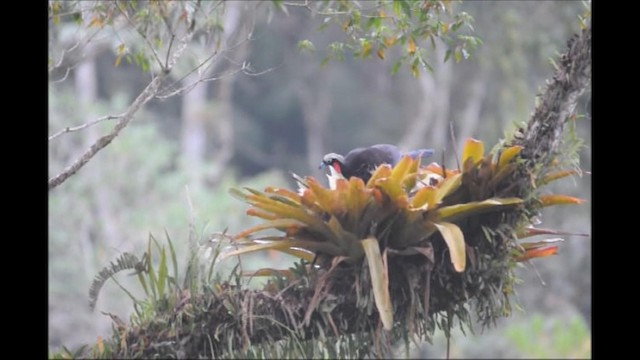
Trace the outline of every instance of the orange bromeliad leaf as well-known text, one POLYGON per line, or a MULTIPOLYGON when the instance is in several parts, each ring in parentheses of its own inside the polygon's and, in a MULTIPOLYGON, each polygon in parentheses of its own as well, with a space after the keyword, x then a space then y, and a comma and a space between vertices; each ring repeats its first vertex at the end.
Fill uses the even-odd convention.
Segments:
POLYGON ((560 170, 562 171, 558 171, 547 174, 542 178, 542 185, 547 184, 551 182, 568 176, 573 175, 579 174, 580 173, 576 170, 560 170))
POLYGON ((341 207, 338 186, 341 186, 344 190, 344 183, 347 180, 341 179, 336 180, 336 190, 327 189, 320 185, 315 179, 311 177, 307 177, 306 180, 310 190, 314 193, 317 203, 323 210, 335 214, 344 211, 341 207), (339 183, 343 183, 343 185, 339 185, 339 183))
POLYGON ((246 214, 250 216, 258 217, 267 220, 275 220, 279 217, 273 214, 267 213, 254 208, 250 208, 246 210, 246 214))
POLYGON ((535 258, 551 256, 557 254, 558 246, 550 246, 543 248, 537 248, 526 250, 524 254, 515 258, 516 261, 520 262, 535 258))
POLYGON ((376 204, 381 205, 383 202, 384 201, 382 193, 379 189, 376 188, 371 190, 371 195, 374 199, 376 203, 376 204))
POLYGON ((449 177, 454 175, 460 173, 460 171, 455 169, 450 170, 450 169, 443 170, 443 168, 438 164, 434 162, 432 162, 425 167, 423 168, 427 173, 430 172, 434 173, 443 177, 449 177))
POLYGON ((580 204, 586 201, 586 200, 564 195, 550 194, 552 195, 541 195, 538 199, 543 207, 555 205, 572 204, 580 204))

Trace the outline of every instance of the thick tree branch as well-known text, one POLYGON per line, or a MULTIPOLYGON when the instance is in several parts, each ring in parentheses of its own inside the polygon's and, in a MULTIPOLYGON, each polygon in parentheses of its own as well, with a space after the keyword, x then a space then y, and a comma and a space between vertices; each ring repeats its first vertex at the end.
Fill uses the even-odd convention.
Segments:
MULTIPOLYGON (((369 334, 379 336, 379 319, 376 311, 364 312, 360 304, 364 291, 372 285, 367 271, 354 271, 350 266, 339 266, 337 261, 328 271, 321 270, 304 282, 293 281, 277 292, 268 286, 263 290, 245 290, 226 283, 221 284, 220 289, 198 294, 186 294, 176 307, 168 309, 168 316, 160 316, 144 327, 132 327, 116 333, 114 344, 128 344, 117 353, 142 357, 218 357, 233 349, 247 349, 250 345, 262 343, 274 344, 278 340, 291 338, 293 333, 298 339, 325 338, 329 324, 335 334, 369 334), (157 331, 152 329, 167 329, 179 321, 182 325, 167 331, 157 331), (189 311, 183 311, 186 302, 190 300, 189 311)), ((578 38, 569 42, 569 51, 561 57, 561 65, 546 90, 525 131, 515 142, 524 146, 522 153, 528 161, 521 165, 523 169, 550 161, 558 147, 566 120, 574 109, 579 96, 590 83, 591 23, 578 38)), ((394 294, 392 304, 394 317, 414 324, 425 323, 429 314, 445 310, 450 302, 468 301, 468 294, 460 292, 457 298, 446 297, 441 294, 450 294, 445 285, 434 280, 431 274, 433 264, 425 261, 417 263, 413 268, 407 267, 406 258, 389 257, 389 292, 394 294), (423 311, 415 312, 417 302, 415 294, 424 294, 423 311), (393 269, 404 269, 404 273, 393 269)), ((471 229, 480 225, 471 223, 464 227, 471 229)), ((417 329, 427 334, 429 328, 417 329)))

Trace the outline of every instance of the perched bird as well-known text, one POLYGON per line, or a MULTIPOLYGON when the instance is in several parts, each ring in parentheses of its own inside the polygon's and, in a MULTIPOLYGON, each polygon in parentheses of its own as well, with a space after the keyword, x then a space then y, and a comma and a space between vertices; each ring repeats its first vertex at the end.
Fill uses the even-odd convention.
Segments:
POLYGON ((403 154, 396 146, 388 144, 378 144, 368 147, 364 147, 353 149, 344 156, 334 153, 325 154, 319 167, 320 169, 326 166, 330 166, 331 173, 339 173, 343 176, 348 179, 353 176, 361 178, 366 183, 369 179, 373 170, 381 164, 388 164, 394 167, 403 155, 408 155, 413 158, 422 157, 427 157, 433 155, 434 149, 424 149, 414 150, 403 154))

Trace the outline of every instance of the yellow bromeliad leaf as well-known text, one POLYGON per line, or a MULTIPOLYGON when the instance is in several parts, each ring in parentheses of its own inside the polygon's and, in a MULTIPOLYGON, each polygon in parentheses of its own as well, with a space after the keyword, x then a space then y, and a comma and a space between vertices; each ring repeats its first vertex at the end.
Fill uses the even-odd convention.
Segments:
POLYGON ((472 166, 479 162, 483 158, 484 150, 484 146, 482 142, 478 140, 472 138, 468 138, 465 142, 463 147, 462 158, 463 169, 467 170, 472 166))
POLYGON ((586 200, 573 197, 565 195, 552 194, 550 195, 541 195, 538 199, 543 207, 555 205, 572 204, 580 204, 586 201, 586 200))
POLYGON ((457 272, 461 272, 465 270, 466 264, 466 254, 464 236, 459 227, 452 223, 444 222, 434 223, 433 224, 438 229, 445 241, 449 249, 452 263, 457 272))
POLYGON ((314 193, 310 190, 309 189, 305 189, 302 194, 301 199, 301 205, 314 213, 318 214, 322 214, 325 210, 323 209, 318 205, 316 197, 314 193))
POLYGON ((481 201, 465 203, 463 204, 454 205, 438 208, 434 213, 435 218, 441 220, 446 220, 450 221, 474 214, 491 211, 498 210, 497 207, 520 204, 523 202, 522 199, 513 197, 511 198, 494 198, 481 201))
POLYGON ((451 194, 459 188, 462 182, 462 173, 459 173, 446 178, 445 178, 436 189, 436 191, 428 206, 431 209, 438 205, 445 197, 451 194))
POLYGON ((498 162, 498 169, 500 169, 509 164, 514 157, 520 153, 523 148, 522 146, 510 146, 512 147, 505 148, 500 154, 498 162))
POLYGON ((410 205, 410 209, 415 211, 420 210, 418 211, 430 210, 429 204, 435 203, 435 198, 437 190, 436 188, 429 186, 422 188, 418 190, 414 196, 412 197, 410 205))
POLYGON ((380 179, 388 178, 391 174, 391 168, 390 166, 386 164, 381 164, 383 165, 378 166, 374 172, 373 172, 371 177, 366 184, 368 188, 374 187, 377 181, 380 179))
POLYGON ((370 273, 374 296, 374 298, 384 329, 388 331, 392 329, 393 321, 393 316, 392 307, 388 285, 389 281, 386 263, 381 256, 379 244, 376 238, 370 237, 360 241, 366 256, 370 273))
POLYGON ((366 205, 371 200, 370 190, 366 189, 363 180, 357 177, 351 177, 349 180, 349 189, 347 193, 347 201, 348 223, 349 228, 354 228, 362 212, 366 205))
POLYGON ((277 194, 284 197, 288 198, 299 204, 301 201, 301 196, 297 193, 283 188, 267 187, 265 190, 266 193, 270 193, 277 194))
POLYGON ((402 184, 404 188, 408 191, 414 188, 418 179, 419 172, 421 159, 419 157, 415 159, 411 159, 411 163, 407 172, 402 180, 402 184))
POLYGON ((314 230, 320 233, 329 239, 333 236, 331 231, 320 217, 309 214, 302 206, 294 206, 280 202, 275 199, 270 198, 254 190, 246 189, 254 193, 250 195, 246 195, 247 202, 252 205, 264 211, 269 212, 275 215, 279 218, 298 220, 314 230))
POLYGON ((386 195, 387 195, 396 206, 400 208, 405 208, 408 204, 408 200, 406 192, 402 188, 401 184, 399 182, 395 182, 392 178, 388 177, 390 178, 381 179, 377 182, 376 186, 386 195))
POLYGON ((345 200, 343 194, 348 188, 348 181, 344 179, 338 179, 336 182, 336 189, 333 190, 325 188, 321 185, 312 177, 307 177, 306 180, 310 190, 315 194, 315 197, 318 204, 324 211, 334 214, 340 214, 346 212, 345 200))
POLYGON ((389 177, 392 182, 399 184, 401 184, 404 178, 410 170, 413 162, 412 158, 409 156, 403 156, 399 162, 395 166, 392 170, 389 177))
POLYGON ((239 233, 232 238, 237 239, 243 238, 250 234, 260 231, 268 229, 274 229, 279 230, 283 232, 291 228, 298 228, 304 225, 304 224, 297 220, 293 219, 278 219, 266 222, 249 228, 239 233))
POLYGON ((321 252, 335 256, 340 254, 340 250, 334 244, 327 242, 323 242, 284 238, 286 239, 261 243, 253 243, 255 244, 221 254, 220 258, 221 260, 229 257, 260 251, 269 250, 275 250, 299 257, 305 259, 309 259, 308 252, 310 252, 321 252), (305 249, 307 252, 297 251, 291 251, 292 248, 305 249))

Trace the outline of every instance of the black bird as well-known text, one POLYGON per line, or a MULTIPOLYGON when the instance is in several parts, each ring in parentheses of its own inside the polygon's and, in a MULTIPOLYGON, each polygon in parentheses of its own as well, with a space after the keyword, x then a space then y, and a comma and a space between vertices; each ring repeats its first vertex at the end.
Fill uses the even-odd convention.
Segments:
POLYGON ((334 153, 329 153, 324 156, 319 168, 330 166, 337 172, 342 174, 347 179, 353 176, 361 178, 365 183, 370 179, 372 171, 381 164, 388 164, 394 167, 403 155, 408 155, 413 158, 420 157, 427 157, 433 155, 434 149, 424 149, 414 150, 403 154, 396 146, 388 144, 379 144, 368 147, 364 147, 353 149, 344 156, 334 153))

